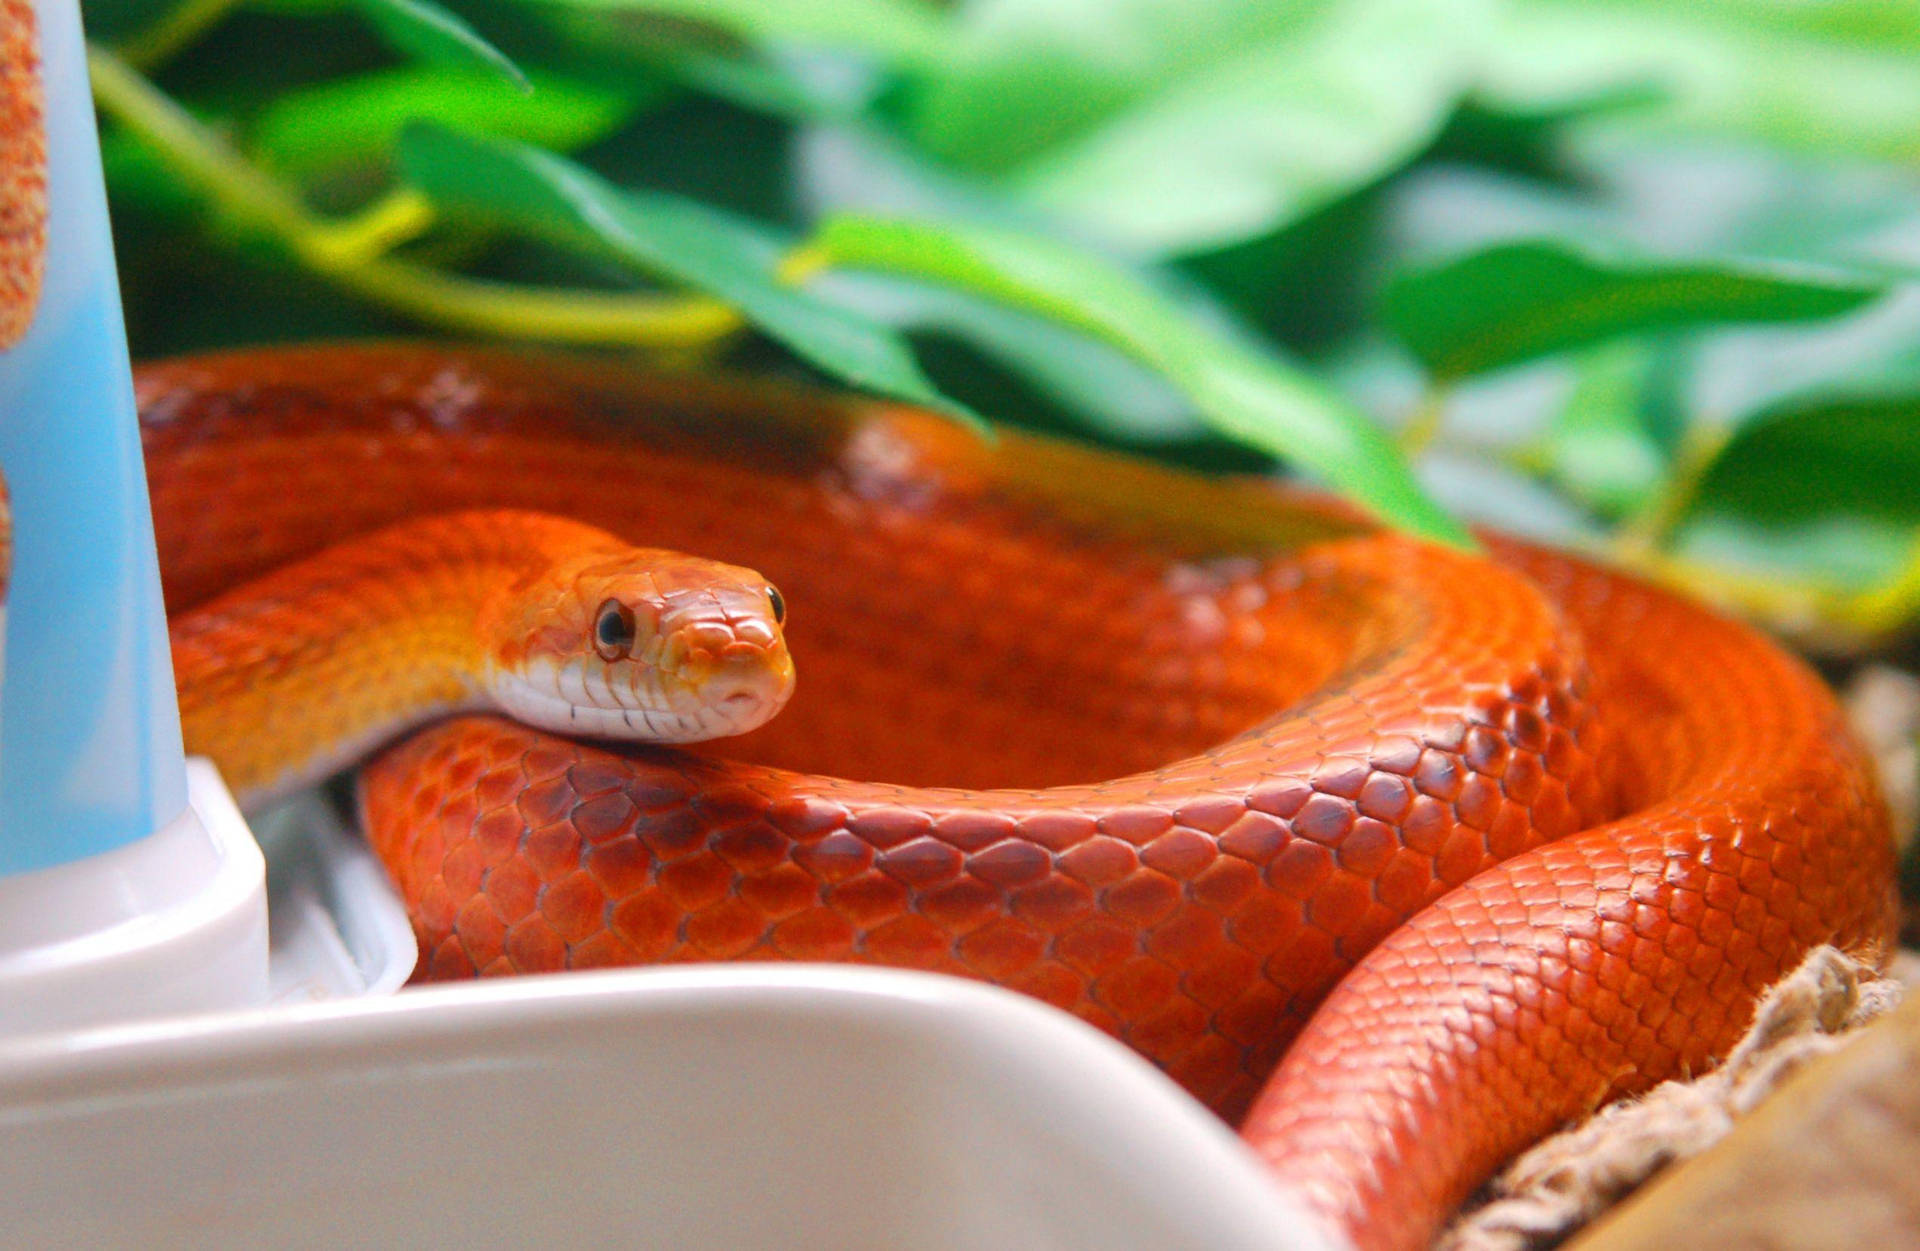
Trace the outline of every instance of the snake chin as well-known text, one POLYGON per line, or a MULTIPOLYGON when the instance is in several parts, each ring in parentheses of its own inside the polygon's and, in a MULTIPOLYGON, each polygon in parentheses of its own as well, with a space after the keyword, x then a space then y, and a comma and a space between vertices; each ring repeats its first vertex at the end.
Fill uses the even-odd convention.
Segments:
POLYGON ((580 683, 568 683, 553 666, 542 666, 538 673, 495 672, 491 683, 493 699, 500 710, 522 723, 570 736, 668 744, 685 744, 744 734, 771 719, 785 705, 792 681, 771 684, 765 691, 741 686, 695 693, 684 707, 604 706, 568 698, 564 692, 580 683))

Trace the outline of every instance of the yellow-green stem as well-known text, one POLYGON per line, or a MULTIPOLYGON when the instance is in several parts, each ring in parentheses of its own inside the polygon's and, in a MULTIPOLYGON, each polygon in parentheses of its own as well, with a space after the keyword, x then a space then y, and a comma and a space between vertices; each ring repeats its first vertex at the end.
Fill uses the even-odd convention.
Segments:
POLYGON ((1639 561, 1660 550, 1691 509, 1709 470, 1719 457, 1732 433, 1721 426, 1694 426, 1688 432, 1677 452, 1668 478, 1645 506, 1619 528, 1612 541, 1613 554, 1626 561, 1639 561))
POLYGON ((238 5, 239 0, 183 0, 150 27, 120 44, 119 53, 128 64, 150 71, 171 59, 191 44, 238 5))
POLYGON ((1398 432, 1397 441, 1401 451, 1410 460, 1418 457, 1434 442, 1444 423, 1448 394, 1444 385, 1433 383, 1424 393, 1405 426, 1398 432))
POLYGON ((682 349, 700 347, 737 331, 743 322, 730 307, 704 296, 519 287, 456 276, 381 254, 427 227, 432 211, 412 193, 401 193, 344 222, 331 223, 313 214, 288 190, 249 163, 119 57, 96 46, 88 51, 94 91, 102 112, 130 129, 226 214, 273 237, 310 271, 354 293, 422 320, 456 330, 552 342, 682 349))

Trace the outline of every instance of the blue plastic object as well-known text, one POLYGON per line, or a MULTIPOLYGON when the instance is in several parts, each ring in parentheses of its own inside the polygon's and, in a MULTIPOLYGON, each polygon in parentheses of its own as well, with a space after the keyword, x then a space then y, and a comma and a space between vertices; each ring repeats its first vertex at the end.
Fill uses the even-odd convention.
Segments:
POLYGON ((142 839, 181 814, 188 805, 183 756, 150 517, 77 5, 39 3, 48 149, 48 242, 41 304, 26 337, 0 356, 0 464, 12 493, 15 530, 14 575, 7 603, 4 696, 0 698, 0 876, 66 863, 142 839))

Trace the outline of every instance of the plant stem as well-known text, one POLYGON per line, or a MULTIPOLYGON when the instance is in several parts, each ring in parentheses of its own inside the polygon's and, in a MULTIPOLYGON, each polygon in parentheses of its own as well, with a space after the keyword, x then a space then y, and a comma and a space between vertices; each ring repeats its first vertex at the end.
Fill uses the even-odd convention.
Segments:
POLYGON ((423 231, 431 221, 431 207, 411 192, 400 192, 345 222, 329 222, 310 212, 288 189, 265 175, 112 52, 93 46, 88 52, 95 96, 102 111, 128 128, 227 214, 273 237, 310 271, 354 293, 427 322, 462 331, 563 343, 684 349, 705 346, 740 329, 743 320, 729 306, 704 296, 535 288, 465 278, 381 254, 423 231))
POLYGON ((375 259, 418 237, 432 226, 435 216, 431 203, 417 191, 401 190, 392 192, 348 218, 325 223, 316 245, 329 252, 340 265, 350 265, 375 259))
POLYGON ((155 23, 121 45, 120 56, 129 64, 148 71, 171 59, 191 44, 238 5, 239 0, 184 0, 155 23))
POLYGON ((1445 386, 1431 383, 1396 438, 1401 451, 1409 460, 1416 458, 1434 442, 1444 423, 1448 394, 1445 386))
POLYGON ((1692 426, 1684 436, 1666 480, 1644 507, 1617 530, 1611 544, 1615 556, 1630 563, 1641 561, 1664 546, 1692 506, 1709 470, 1724 450, 1733 432, 1723 426, 1692 426))
POLYGON ((227 145, 120 58, 96 46, 89 47, 88 61, 95 98, 102 111, 115 118, 150 146, 190 182, 195 183, 224 210, 275 235, 290 239, 304 234, 314 223, 300 203, 279 185, 242 160, 227 145))

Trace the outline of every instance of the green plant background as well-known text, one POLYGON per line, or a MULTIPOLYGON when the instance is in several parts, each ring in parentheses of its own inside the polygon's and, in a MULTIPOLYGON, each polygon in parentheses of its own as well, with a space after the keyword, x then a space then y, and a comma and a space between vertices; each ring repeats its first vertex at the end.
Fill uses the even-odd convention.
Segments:
POLYGON ((1464 542, 1460 519, 1485 520, 1588 548, 1708 594, 1828 648, 1879 646, 1920 614, 1920 6, 1869 0, 956 0, 197 0, 86 0, 96 88, 135 355, 277 340, 397 334, 521 339, 633 354, 659 366, 786 371, 933 405, 955 417, 1063 431, 1186 463, 1245 469, 1285 462, 1430 537, 1464 542))

